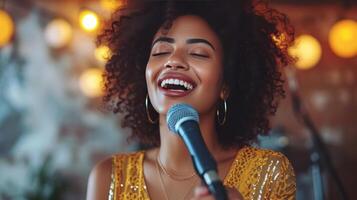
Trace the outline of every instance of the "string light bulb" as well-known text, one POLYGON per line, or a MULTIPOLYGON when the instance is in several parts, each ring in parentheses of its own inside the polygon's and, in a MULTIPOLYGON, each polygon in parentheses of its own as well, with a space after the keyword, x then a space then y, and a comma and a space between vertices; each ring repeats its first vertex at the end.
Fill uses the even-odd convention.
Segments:
POLYGON ((92 32, 94 31, 98 28, 99 24, 99 20, 98 16, 95 12, 88 10, 82 10, 79 16, 80 24, 83 29, 88 32, 92 32))
POLYGON ((70 24, 66 21, 62 19, 54 19, 46 26, 45 31, 45 38, 48 45, 54 48, 61 48, 67 45, 70 41, 72 37, 72 28, 70 24))
POLYGON ((0 35, 0 47, 4 46, 9 43, 14 32, 14 23, 12 19, 9 14, 5 11, 0 9, 0 28, 1 26, 0 35))
POLYGON ((335 24, 334 24, 330 30, 329 35, 329 44, 332 50, 336 55, 344 58, 348 58, 355 57, 357 54, 357 22, 353 20, 350 20, 347 19, 339 21, 335 24))
POLYGON ((98 68, 92 68, 85 70, 81 75, 79 79, 79 84, 80 88, 85 95, 89 97, 97 97, 102 96, 104 92, 103 89, 104 87, 103 70, 102 70, 98 68))
POLYGON ((122 6, 123 2, 123 0, 100 0, 100 3, 101 7, 102 7, 107 10, 112 11, 113 11, 117 9, 122 6))
POLYGON ((293 46, 289 48, 288 52, 292 57, 297 58, 297 62, 295 64, 296 67, 300 69, 309 69, 313 67, 318 63, 321 58, 322 50, 321 51, 321 46, 318 41, 317 39, 310 35, 305 34, 298 37, 297 37, 295 41, 293 46))
POLYGON ((95 57, 98 61, 102 62, 105 62, 110 58, 111 54, 111 52, 108 46, 103 45, 98 47, 95 50, 94 55, 95 53, 95 57))

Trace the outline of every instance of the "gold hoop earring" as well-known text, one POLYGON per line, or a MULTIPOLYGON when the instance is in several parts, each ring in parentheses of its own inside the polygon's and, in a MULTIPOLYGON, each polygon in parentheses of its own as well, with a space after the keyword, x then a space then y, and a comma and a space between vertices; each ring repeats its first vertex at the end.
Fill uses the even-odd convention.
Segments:
POLYGON ((221 126, 225 124, 227 115, 227 105, 226 100, 222 100, 224 101, 224 115, 223 120, 220 120, 220 115, 219 108, 218 108, 216 113, 217 115, 218 124, 221 126))
POLYGON ((149 112, 149 104, 148 106, 149 102, 148 94, 147 93, 145 100, 145 104, 146 112, 148 120, 151 124, 155 124, 157 121, 152 119, 149 112))

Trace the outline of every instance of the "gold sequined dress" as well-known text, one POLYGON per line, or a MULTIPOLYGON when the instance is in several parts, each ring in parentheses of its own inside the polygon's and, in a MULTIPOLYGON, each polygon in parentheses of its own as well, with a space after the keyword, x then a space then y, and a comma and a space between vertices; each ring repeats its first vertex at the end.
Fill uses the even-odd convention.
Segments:
MULTIPOLYGON (((286 200, 295 199, 296 185, 294 172, 290 163, 286 157, 280 153, 268 150, 264 150, 256 148, 250 146, 246 146, 239 150, 224 180, 224 185, 235 188, 241 193, 245 200, 286 200)), ((121 154, 113 156, 113 162, 112 181, 109 193, 109 200, 150 200, 144 178, 143 167, 144 151, 127 154, 121 154)))

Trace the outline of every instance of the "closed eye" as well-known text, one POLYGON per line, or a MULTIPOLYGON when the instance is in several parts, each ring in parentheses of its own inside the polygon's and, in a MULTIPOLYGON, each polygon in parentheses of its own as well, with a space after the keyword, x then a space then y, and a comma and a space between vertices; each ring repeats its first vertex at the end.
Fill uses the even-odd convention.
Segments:
POLYGON ((153 56, 158 56, 168 54, 171 52, 158 52, 160 53, 155 53, 151 55, 153 56))
POLYGON ((191 55, 204 58, 209 58, 209 56, 208 55, 193 53, 191 53, 191 55))

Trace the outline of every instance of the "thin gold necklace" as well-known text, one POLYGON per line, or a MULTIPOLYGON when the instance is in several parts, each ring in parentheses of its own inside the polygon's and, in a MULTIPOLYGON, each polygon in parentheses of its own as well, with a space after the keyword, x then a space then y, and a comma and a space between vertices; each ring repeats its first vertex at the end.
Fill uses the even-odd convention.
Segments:
POLYGON ((163 192, 165 196, 165 199, 168 200, 169 200, 168 195, 164 186, 163 183, 162 177, 159 169, 158 162, 156 162, 156 166, 157 172, 159 175, 160 181, 161 189, 163 192))
POLYGON ((175 174, 171 173, 167 170, 166 169, 161 162, 160 157, 159 159, 159 155, 157 155, 157 162, 162 171, 169 177, 174 180, 179 181, 183 181, 188 180, 196 176, 196 173, 195 172, 192 174, 188 176, 182 176, 175 174))
MULTIPOLYGON (((157 172, 159 175, 159 176, 160 181, 161 189, 163 192, 165 196, 165 199, 168 200, 169 200, 167 192, 163 182, 163 180, 159 167, 159 162, 156 162, 156 168, 157 172)), ((185 200, 188 196, 192 190, 194 185, 197 183, 197 179, 196 179, 191 186, 187 193, 184 195, 183 200, 185 200)))

